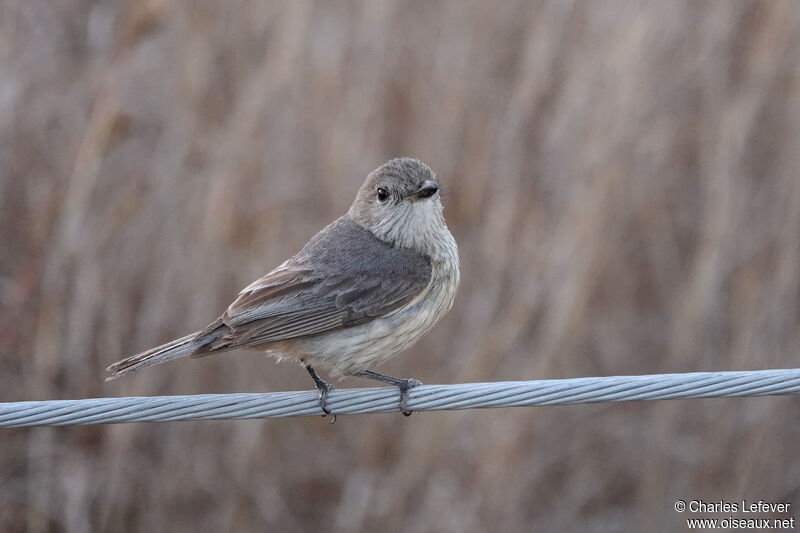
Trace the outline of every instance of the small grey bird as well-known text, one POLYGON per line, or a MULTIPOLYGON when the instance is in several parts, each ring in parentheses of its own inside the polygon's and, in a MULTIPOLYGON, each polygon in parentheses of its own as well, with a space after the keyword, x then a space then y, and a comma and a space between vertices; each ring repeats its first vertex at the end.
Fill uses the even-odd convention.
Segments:
POLYGON ((380 374, 369 369, 416 343, 451 308, 460 278, 457 245, 444 220, 438 180, 429 167, 413 158, 395 158, 369 174, 348 211, 313 237, 299 253, 245 288, 219 318, 202 330, 110 365, 108 381, 127 373, 184 356, 200 357, 243 347, 259 349, 278 359, 292 359, 303 365, 314 380, 322 410, 328 414, 327 397, 333 387, 318 376, 314 367, 326 368, 336 376, 355 376, 378 380, 399 387, 401 411, 408 416, 408 391, 420 382, 380 374))

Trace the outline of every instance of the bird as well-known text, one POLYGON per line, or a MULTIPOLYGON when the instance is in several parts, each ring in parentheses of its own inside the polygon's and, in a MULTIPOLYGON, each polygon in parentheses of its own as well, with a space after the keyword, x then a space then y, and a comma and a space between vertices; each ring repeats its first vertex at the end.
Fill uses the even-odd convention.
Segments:
POLYGON ((422 383, 413 378, 395 378, 371 369, 416 343, 451 309, 460 280, 458 246, 445 221, 438 177, 425 163, 407 156, 390 160, 367 175, 349 210, 315 235, 296 255, 244 288, 222 314, 204 329, 116 362, 107 368, 110 381, 128 373, 185 356, 196 358, 240 348, 257 349, 278 360, 292 360, 302 365, 313 379, 322 413, 329 414, 328 395, 335 387, 318 376, 317 367, 338 378, 353 376, 381 381, 400 389, 399 408, 407 416, 411 414, 407 406, 409 391, 422 383))

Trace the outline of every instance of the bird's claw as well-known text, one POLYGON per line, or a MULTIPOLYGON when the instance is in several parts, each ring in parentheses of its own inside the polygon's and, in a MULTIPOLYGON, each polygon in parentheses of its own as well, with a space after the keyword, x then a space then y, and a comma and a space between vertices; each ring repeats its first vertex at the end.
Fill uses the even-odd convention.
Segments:
POLYGON ((403 382, 397 386, 400 390, 400 409, 403 415, 407 417, 411 415, 413 411, 409 410, 407 406, 408 399, 410 390, 415 387, 422 385, 422 382, 412 378, 404 379, 403 382))
MULTIPOLYGON (((324 414, 322 416, 324 417, 331 414, 331 410, 327 408, 328 393, 336 388, 319 377, 312 367, 303 361, 304 366, 312 378, 318 391, 319 398, 318 399, 319 405, 324 414)), ((333 424, 336 420, 336 415, 333 415, 330 423, 333 424)))
POLYGON ((403 379, 382 374, 368 370, 363 370, 352 374, 363 378, 376 380, 398 387, 400 391, 400 401, 399 406, 402 413, 406 416, 410 416, 412 412, 407 406, 409 393, 410 389, 422 385, 422 382, 412 378, 403 379))
MULTIPOLYGON (((331 410, 327 406, 329 392, 335 389, 335 386, 326 383, 318 388, 319 400, 318 398, 319 405, 323 412, 323 417, 331 414, 331 410)), ((335 420, 335 414, 334 416, 334 422, 335 420)))

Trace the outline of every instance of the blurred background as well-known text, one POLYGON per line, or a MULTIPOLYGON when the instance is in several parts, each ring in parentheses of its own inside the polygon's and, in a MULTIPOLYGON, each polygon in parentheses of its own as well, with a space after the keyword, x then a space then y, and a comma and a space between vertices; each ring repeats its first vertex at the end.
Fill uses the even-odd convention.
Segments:
MULTIPOLYGON (((177 362, 104 384, 107 364, 207 325, 250 282, 293 254, 321 227, 345 212, 366 174, 393 156, 412 155, 431 165, 442 181, 446 218, 461 248, 462 286, 452 312, 419 344, 380 370, 435 383, 674 372, 800 367, 800 5, 790 0, 766 2, 375 1, 347 2, 5 0, 0 12, 0 401, 310 389, 305 371, 249 351, 177 362)), ((683 530, 685 517, 672 510, 676 499, 783 501, 800 509, 800 403, 797 397, 514 409, 342 417, 332 426, 324 418, 176 423, 0 431, 0 531, 384 531, 683 530)), ((373 386, 352 377, 339 386, 373 386)))

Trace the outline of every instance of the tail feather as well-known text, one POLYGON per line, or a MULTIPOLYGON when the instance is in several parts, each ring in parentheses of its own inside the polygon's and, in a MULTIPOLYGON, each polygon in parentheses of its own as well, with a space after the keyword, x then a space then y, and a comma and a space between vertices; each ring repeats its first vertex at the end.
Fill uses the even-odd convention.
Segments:
POLYGON ((218 323, 216 328, 209 327, 205 330, 199 331, 119 361, 109 366, 106 370, 111 374, 105 381, 110 381, 130 372, 139 370, 174 359, 202 352, 207 345, 221 337, 223 327, 218 323))

